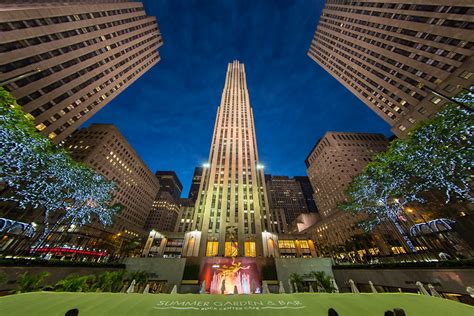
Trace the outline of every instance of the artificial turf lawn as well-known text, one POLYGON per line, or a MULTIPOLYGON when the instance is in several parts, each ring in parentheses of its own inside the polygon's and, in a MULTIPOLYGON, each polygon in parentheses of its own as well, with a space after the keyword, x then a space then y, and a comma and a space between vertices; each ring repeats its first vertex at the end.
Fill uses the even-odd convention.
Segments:
POLYGON ((79 308, 79 316, 111 315, 116 316, 125 315, 129 316, 134 315, 191 315, 195 316, 202 315, 269 315, 273 316, 284 315, 309 315, 313 316, 326 315, 329 308, 333 308, 342 316, 383 316, 385 311, 395 308, 403 308, 408 316, 444 316, 448 315, 457 316, 474 316, 474 307, 449 300, 413 294, 353 294, 349 293, 339 294, 306 293, 296 294, 236 295, 158 294, 86 293, 70 293, 37 292, 6 296, 0 298, 0 316, 31 315, 46 316, 64 315, 67 310, 74 308, 79 308))

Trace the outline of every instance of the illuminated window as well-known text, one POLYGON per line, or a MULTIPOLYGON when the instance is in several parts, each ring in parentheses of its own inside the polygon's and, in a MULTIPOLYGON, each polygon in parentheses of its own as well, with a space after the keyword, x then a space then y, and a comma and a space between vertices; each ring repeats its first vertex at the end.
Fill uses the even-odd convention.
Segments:
POLYGON ((252 241, 246 241, 244 244, 244 248, 245 256, 248 257, 256 257, 256 243, 252 241))
POLYGON ((238 255, 238 243, 236 242, 225 242, 225 256, 228 257, 233 257, 238 255))
POLYGON ((468 79, 474 74, 468 71, 463 71, 459 76, 459 77, 467 80, 468 79))
POLYGON ((52 132, 47 136, 51 139, 53 139, 57 136, 56 133, 52 132))
POLYGON ((300 247, 304 249, 309 249, 309 244, 307 240, 300 240, 300 247))
POLYGON ((437 97, 433 97, 431 100, 432 103, 437 104, 442 101, 441 98, 437 97))
POLYGON ((213 256, 217 256, 218 252, 218 242, 216 241, 211 241, 207 242, 206 256, 210 256, 209 257, 213 256))
POLYGON ((41 131, 45 129, 46 128, 45 124, 41 123, 37 125, 36 124, 36 129, 39 131, 41 131))
POLYGON ((405 249, 403 247, 397 246, 399 247, 391 247, 392 252, 395 254, 401 254, 406 253, 405 249))
POLYGON ((279 240, 278 243, 279 248, 287 248, 293 249, 295 248, 295 244, 293 240, 279 240))

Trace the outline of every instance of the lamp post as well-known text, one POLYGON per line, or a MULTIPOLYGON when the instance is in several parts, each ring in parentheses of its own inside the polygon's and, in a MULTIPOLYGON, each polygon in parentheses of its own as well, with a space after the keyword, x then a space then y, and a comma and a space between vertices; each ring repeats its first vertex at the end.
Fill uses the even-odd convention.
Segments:
POLYGON ((2 82, 0 82, 0 87, 2 87, 8 84, 16 81, 33 74, 41 72, 41 70, 40 68, 36 68, 34 69, 17 76, 6 80, 2 82))

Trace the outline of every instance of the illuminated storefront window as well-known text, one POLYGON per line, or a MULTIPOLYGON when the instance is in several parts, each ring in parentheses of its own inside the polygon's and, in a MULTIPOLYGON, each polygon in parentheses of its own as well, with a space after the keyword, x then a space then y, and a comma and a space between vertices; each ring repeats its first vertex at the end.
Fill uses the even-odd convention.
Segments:
POLYGON ((245 256, 248 257, 256 257, 256 243, 252 241, 246 241, 244 244, 244 248, 245 256))
POLYGON ((238 255, 238 243, 236 242, 225 242, 225 256, 228 257, 234 257, 238 255))
POLYGON ((309 244, 307 240, 300 240, 300 247, 303 249, 307 249, 311 248, 309 246, 309 244))
POLYGON ((395 254, 401 254, 406 253, 405 249, 403 247, 397 246, 399 247, 391 247, 392 252, 395 254))
POLYGON ((206 256, 212 257, 213 256, 217 256, 218 254, 218 242, 216 241, 209 241, 208 243, 207 241, 206 256))
POLYGON ((279 248, 282 249, 293 249, 295 248, 295 244, 293 240, 279 240, 278 243, 279 248))

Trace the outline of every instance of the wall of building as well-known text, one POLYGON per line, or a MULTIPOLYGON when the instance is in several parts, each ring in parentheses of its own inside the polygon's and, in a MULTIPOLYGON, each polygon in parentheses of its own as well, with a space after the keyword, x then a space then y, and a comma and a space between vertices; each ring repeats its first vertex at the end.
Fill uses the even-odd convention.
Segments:
MULTIPOLYGON (((3 65, 0 74, 0 81, 26 74, 24 77, 6 85, 6 89, 12 92, 25 112, 34 117, 37 130, 57 143, 63 140, 161 59, 157 50, 163 43, 155 18, 146 16, 141 2, 104 3, 77 3, 73 5, 65 5, 58 0, 56 4, 45 6, 29 6, 17 11, 13 5, 0 8, 0 19, 3 25, 2 44, 4 48, 0 54, 0 60, 7 63, 3 65), (40 72, 34 71, 38 67, 40 72)), ((17 1, 17 5, 25 1, 17 1)))
POLYGON ((114 224, 112 230, 117 233, 133 238, 146 234, 144 226, 160 186, 159 181, 117 128, 111 124, 93 124, 77 131, 65 141, 64 147, 71 152, 73 159, 85 163, 109 180, 115 181, 120 189, 115 192, 113 203, 119 203, 125 207, 119 214, 114 216, 114 224))
POLYGON ((279 282, 282 281, 286 292, 289 293, 290 291, 288 281, 292 273, 296 273, 302 275, 307 274, 314 271, 321 271, 325 272, 329 276, 335 278, 332 269, 332 260, 329 258, 275 258, 275 264, 279 282))
POLYGON ((365 2, 327 0, 307 55, 334 77, 350 91, 388 123, 392 126, 392 132, 399 137, 405 137, 410 129, 419 122, 426 119, 439 110, 446 100, 432 93, 433 90, 453 97, 464 87, 472 85, 474 78, 473 74, 472 37, 470 8, 465 0, 433 1, 428 6, 421 2, 407 1, 375 1, 365 2))
POLYGON ((127 258, 124 263, 128 272, 139 271, 146 271, 148 274, 150 279, 154 280, 167 281, 169 286, 168 293, 174 285, 180 286, 183 275, 186 262, 186 258, 161 258, 155 257, 153 258, 127 258))

